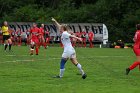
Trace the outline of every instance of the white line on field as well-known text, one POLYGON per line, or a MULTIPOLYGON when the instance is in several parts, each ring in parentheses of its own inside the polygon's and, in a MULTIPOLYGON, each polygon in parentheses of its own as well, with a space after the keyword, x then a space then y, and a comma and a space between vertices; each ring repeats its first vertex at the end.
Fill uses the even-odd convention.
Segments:
POLYGON ((20 56, 30 56, 28 55, 5 55, 9 57, 20 56))
MULTIPOLYGON (((44 59, 38 59, 24 60, 12 60, 1 62, 0 63, 10 63, 23 62, 27 62, 40 61, 54 60, 58 59, 59 61, 61 58, 62 57, 58 57, 52 56, 52 57, 44 59)), ((92 56, 88 57, 79 57, 79 59, 83 59, 88 58, 86 59, 95 58, 108 58, 112 57, 116 58, 120 58, 123 57, 121 58, 126 57, 131 57, 129 56, 92 56)), ((18 55, 21 56, 30 56, 28 55, 18 55)), ((9 56, 17 56, 15 55, 6 55, 9 56)))
MULTIPOLYGON (((102 58, 113 57, 131 57, 129 56, 92 56, 90 57, 79 57, 82 58, 91 58, 98 57, 102 58)), ((10 57, 15 56, 31 56, 29 55, 5 55, 10 57)), ((54 57, 50 59, 59 59, 55 57, 57 56, 52 56, 50 57, 54 57)), ((61 57, 61 56, 60 55, 60 57, 61 57)))

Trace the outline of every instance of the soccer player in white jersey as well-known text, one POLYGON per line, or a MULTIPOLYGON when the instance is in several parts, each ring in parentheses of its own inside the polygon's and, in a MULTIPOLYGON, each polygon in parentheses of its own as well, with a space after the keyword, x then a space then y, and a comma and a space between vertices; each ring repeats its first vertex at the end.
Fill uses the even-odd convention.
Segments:
POLYGON ((83 70, 82 67, 78 62, 76 58, 76 54, 75 50, 72 46, 70 39, 70 38, 74 38, 80 41, 82 41, 82 39, 70 34, 69 32, 68 34, 67 25, 61 25, 53 18, 52 17, 52 21, 54 21, 57 25, 61 33, 62 33, 61 38, 62 43, 64 47, 64 52, 63 50, 62 58, 60 64, 60 72, 59 76, 56 76, 56 78, 62 78, 64 73, 65 67, 65 63, 66 63, 68 59, 70 59, 72 63, 76 66, 77 66, 78 70, 79 69, 83 79, 85 79, 87 76, 83 70))

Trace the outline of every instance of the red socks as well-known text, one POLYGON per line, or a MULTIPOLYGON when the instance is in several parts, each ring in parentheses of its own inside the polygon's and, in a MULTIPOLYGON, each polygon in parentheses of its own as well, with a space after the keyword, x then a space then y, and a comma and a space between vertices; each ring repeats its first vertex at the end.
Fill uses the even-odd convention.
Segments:
POLYGON ((37 55, 39 51, 37 47, 36 49, 36 53, 37 55))
POLYGON ((135 62, 128 68, 131 70, 138 66, 138 64, 140 69, 140 62, 135 62))
POLYGON ((43 45, 46 50, 47 47, 45 46, 47 46, 45 42, 44 41, 43 45))

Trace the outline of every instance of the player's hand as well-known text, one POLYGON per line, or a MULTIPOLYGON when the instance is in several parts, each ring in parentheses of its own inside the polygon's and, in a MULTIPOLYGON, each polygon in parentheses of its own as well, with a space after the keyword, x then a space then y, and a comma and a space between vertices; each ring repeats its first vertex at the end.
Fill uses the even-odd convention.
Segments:
POLYGON ((57 21, 52 17, 51 21, 52 20, 53 21, 57 21))

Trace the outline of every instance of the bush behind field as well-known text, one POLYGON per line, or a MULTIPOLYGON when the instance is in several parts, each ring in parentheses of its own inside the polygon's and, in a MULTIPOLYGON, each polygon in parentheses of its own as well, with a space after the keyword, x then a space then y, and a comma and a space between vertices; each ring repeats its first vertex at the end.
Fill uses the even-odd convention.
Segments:
POLYGON ((0 10, 1 21, 6 20, 14 22, 36 22, 34 21, 41 22, 51 22, 50 17, 55 17, 59 21, 65 23, 70 22, 79 23, 88 23, 86 22, 93 23, 105 23, 107 26, 109 30, 109 37, 110 41, 116 41, 120 39, 126 42, 132 42, 132 39, 134 35, 135 28, 135 24, 140 23, 140 10, 139 6, 140 0, 91 0, 0 0, 0 6, 1 12, 0 10))

